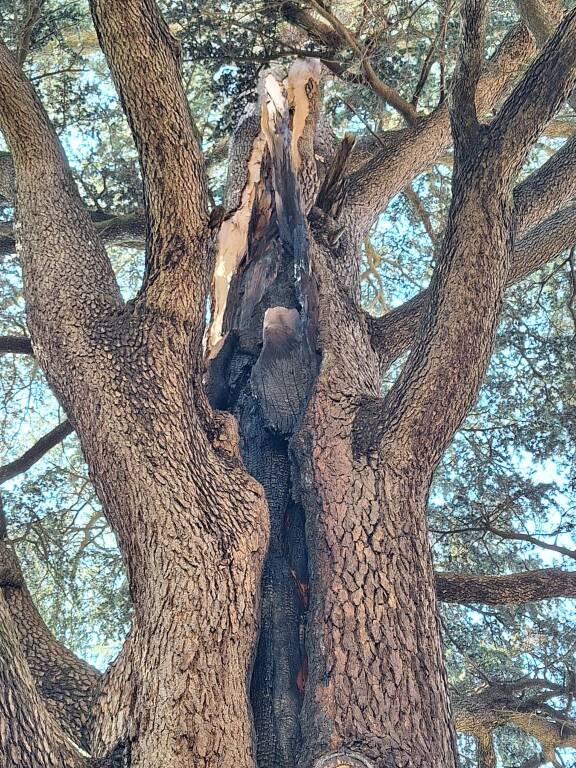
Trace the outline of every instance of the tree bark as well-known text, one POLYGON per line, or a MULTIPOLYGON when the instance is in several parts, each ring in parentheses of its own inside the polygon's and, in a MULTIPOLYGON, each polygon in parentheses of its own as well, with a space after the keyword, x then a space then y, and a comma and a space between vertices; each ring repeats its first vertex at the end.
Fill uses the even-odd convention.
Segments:
POLYGON ((10 615, 11 641, 17 642, 26 662, 29 671, 34 681, 36 690, 48 712, 52 715, 61 730, 86 751, 91 750, 92 706, 100 679, 98 671, 79 659, 56 640, 43 621, 35 606, 26 586, 19 564, 14 553, 4 541, 0 541, 0 584, 2 600, 10 615))
MULTIPOLYGON (((81 206, 60 147, 44 112, 5 48, 0 55, 1 122, 15 162, 18 209, 17 245, 21 253, 31 339, 38 359, 79 436, 96 489, 125 557, 134 612, 131 637, 130 718, 120 738, 131 745, 132 767, 197 766, 254 766, 247 678, 257 634, 260 577, 268 530, 267 512, 261 489, 242 467, 238 455, 236 430, 230 418, 212 412, 202 394, 200 352, 208 278, 203 260, 212 236, 208 227, 196 234, 202 207, 185 208, 188 186, 173 189, 155 236, 146 286, 138 301, 124 306, 92 222, 81 206), (181 221, 182 230, 163 236, 169 222, 181 221)), ((152 44, 148 66, 164 65, 172 55, 171 43, 156 31, 148 13, 156 13, 153 4, 100 7, 108 23, 118 23, 118 14, 133 21, 132 34, 143 36, 143 49, 152 44)), ((155 175, 149 162, 148 170, 150 221, 158 216, 159 197, 169 167, 155 175)), ((192 162, 197 156, 190 122, 182 124, 179 139, 192 162)), ((181 103, 185 103, 174 62, 171 85, 181 103)), ((140 154, 147 159, 150 148, 144 140, 140 154)), ((118 744, 105 744, 103 750, 112 754, 118 744)), ((157 78, 166 84, 168 76, 164 69, 157 78)))
MULTIPOLYGON (((141 768, 255 768, 416 768, 455 768, 457 760, 436 603, 437 588, 427 536, 426 503, 434 469, 478 392, 492 349, 502 299, 523 240, 514 247, 513 181, 538 135, 572 89, 576 78, 576 12, 572 10, 488 127, 477 118, 507 87, 514 71, 534 48, 524 29, 514 32, 485 72, 481 61, 486 2, 467 0, 464 43, 455 77, 451 114, 445 104, 415 127, 385 140, 385 150, 344 178, 354 153, 348 136, 328 167, 316 160, 320 69, 317 62, 295 62, 287 75, 264 74, 259 107, 233 141, 229 192, 226 209, 209 214, 202 156, 180 78, 178 48, 152 0, 91 0, 94 21, 138 148, 146 199, 147 257, 145 282, 136 299, 124 305, 95 225, 83 209, 55 133, 30 86, 5 48, 0 48, 0 121, 14 157, 18 210, 16 241, 22 260, 30 332, 35 353, 81 441, 92 478, 125 560, 134 612, 132 628, 121 655, 102 680, 91 737, 93 757, 141 768), (381 367, 374 346, 374 324, 359 307, 359 252, 367 228, 390 196, 448 145, 450 119, 455 143, 453 194, 447 229, 430 289, 411 318, 412 353, 387 398, 380 397, 381 367), (206 336, 208 355, 203 359, 206 305, 212 273, 212 325, 206 336), (381 175, 393 155, 395 162, 384 186, 381 175)), ((14 627, 13 617, 24 610, 14 585, 5 585, 9 599, 0 599, 2 710, 5 717, 19 711, 12 733, 0 727, 1 747, 14 763, 47 733, 31 768, 75 764, 77 757, 40 699, 32 678, 44 675, 14 627)), ((473 587, 491 599, 495 585, 476 580, 473 587)), ((531 194, 524 189, 526 218, 534 217, 531 194)), ((62 716, 71 724, 74 713, 67 704, 62 716)))
POLYGON ((66 739, 47 709, 36 688, 30 670, 22 652, 19 640, 14 628, 12 617, 4 596, 0 594, 0 758, 5 768, 19 768, 24 765, 30 768, 79 768, 83 761, 80 755, 66 739))
POLYGON ((495 576, 454 573, 436 573, 436 588, 438 600, 445 602, 494 604, 521 603, 557 597, 576 597, 576 572, 567 571, 557 568, 549 568, 521 573, 495 576))

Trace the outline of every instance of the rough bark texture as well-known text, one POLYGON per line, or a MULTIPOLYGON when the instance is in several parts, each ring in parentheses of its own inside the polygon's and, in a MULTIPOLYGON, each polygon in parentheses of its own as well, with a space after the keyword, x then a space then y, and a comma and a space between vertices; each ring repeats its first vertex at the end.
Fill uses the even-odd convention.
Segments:
POLYGON ((11 615, 4 597, 0 596, 0 755, 4 768, 64 768, 74 768, 82 763, 80 756, 66 740, 47 710, 37 691, 14 628, 11 615))
MULTIPOLYGON (((5 47, 0 48, 0 122, 14 160, 18 209, 16 242, 23 266, 29 326, 35 355, 78 434, 94 483, 125 560, 135 617, 123 651, 101 681, 89 740, 87 706, 74 709, 65 691, 87 705, 93 693, 93 674, 50 641, 21 584, 6 570, 0 608, 0 754, 8 765, 70 766, 81 760, 62 735, 62 729, 108 765, 136 768, 398 768, 455 768, 454 730, 444 671, 436 599, 508 602, 574 592, 572 574, 541 572, 505 577, 433 576, 425 510, 433 471, 474 399, 488 363, 505 288, 574 242, 574 141, 513 192, 512 184, 536 138, 573 88, 576 77, 576 10, 569 13, 488 127, 477 118, 507 92, 518 67, 534 53, 534 42, 522 26, 511 32, 487 67, 481 61, 486 2, 466 0, 463 44, 451 99, 404 131, 387 134, 368 159, 348 135, 334 152, 321 137, 318 61, 301 62, 262 77, 259 106, 239 125, 230 150, 230 183, 225 207, 209 217, 203 161, 179 74, 178 48, 152 0, 91 0, 94 21, 138 148, 145 190, 147 262, 145 282, 137 298, 124 305, 102 243, 116 224, 95 225, 81 204, 60 146, 34 93, 5 47), (430 289, 377 322, 359 308, 359 251, 367 229, 391 197, 450 146, 450 121, 455 148, 452 205, 430 289), (382 367, 409 346, 412 352, 387 397, 380 397, 382 367), (205 362, 201 351, 210 282, 213 313, 205 362), (25 613, 33 632, 23 632, 25 613)), ((512 721, 538 737, 547 752, 563 742, 545 717, 525 722, 492 699, 469 716, 468 702, 457 702, 459 727, 476 735, 484 767, 494 766, 491 729, 512 721)), ((353 43, 322 3, 313 6, 340 38, 353 43)), ((27 340, 3 341, 0 351, 30 352, 27 340)), ((141 218, 122 230, 142 237, 141 218)))
POLYGON ((0 586, 2 593, 2 600, 10 615, 12 635, 18 641, 39 694, 45 707, 71 739, 85 750, 90 750, 91 718, 91 709, 100 678, 98 671, 76 657, 55 639, 40 616, 25 585, 23 576, 15 554, 4 542, 0 541, 0 586))
MULTIPOLYGON (((1 56, 2 123, 15 161, 19 218, 17 238, 23 265, 30 331, 36 355, 78 434, 100 498, 125 556, 134 611, 131 651, 131 718, 120 738, 131 743, 131 766, 147 766, 253 766, 252 737, 247 695, 248 673, 257 632, 259 583, 268 530, 267 513, 261 489, 242 469, 237 452, 237 436, 230 419, 210 412, 200 386, 200 344, 208 276, 197 272, 207 246, 174 233, 174 238, 154 238, 153 261, 147 289, 136 302, 123 306, 107 259, 88 216, 82 209, 57 141, 28 85, 23 80, 5 49, 1 56), (47 191, 36 184, 40 175, 47 183, 47 191)), ((150 170, 152 198, 163 188, 163 174, 172 172, 161 154, 156 161, 164 170, 157 175, 150 170)), ((133 9, 112 4, 108 19, 133 9)), ((148 17, 141 17, 141 35, 148 34, 148 17)), ((138 30, 139 11, 134 10, 133 34, 138 30)), ((102 745, 110 753, 117 744, 102 745)), ((183 218, 184 228, 196 224, 183 218)), ((188 185, 178 193, 188 197, 188 185)), ((177 77, 171 87, 181 90, 177 77)))
POLYGON ((564 571, 557 568, 549 568, 535 571, 499 576, 452 573, 436 573, 436 587, 438 599, 445 602, 498 604, 511 603, 521 603, 557 597, 576 597, 576 572, 564 571))

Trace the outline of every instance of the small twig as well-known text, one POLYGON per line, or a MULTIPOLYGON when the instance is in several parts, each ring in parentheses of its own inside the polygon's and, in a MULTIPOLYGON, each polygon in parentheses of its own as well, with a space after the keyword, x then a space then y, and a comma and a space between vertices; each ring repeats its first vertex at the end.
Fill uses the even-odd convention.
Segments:
POLYGON ((412 97, 411 102, 416 109, 419 98, 425 86, 429 76, 436 52, 440 46, 441 51, 441 55, 445 54, 444 46, 448 22, 453 4, 452 0, 450 0, 445 6, 441 15, 438 31, 426 55, 421 71, 419 79, 412 97))
POLYGON ((407 200, 410 206, 421 220, 425 230, 433 245, 437 244, 438 238, 435 232, 429 215, 420 197, 413 188, 411 183, 404 188, 403 193, 407 200))
POLYGON ((358 57, 361 66, 368 82, 375 92, 387 103, 403 116, 408 125, 415 126, 418 118, 415 108, 392 88, 382 81, 377 74, 372 65, 367 52, 343 23, 320 3, 315 0, 308 0, 310 7, 331 24, 332 28, 358 57))
POLYGON ((382 148, 386 148, 381 138, 370 126, 360 113, 355 109, 353 105, 343 98, 341 98, 342 103, 361 121, 364 126, 368 131, 376 140, 382 148))

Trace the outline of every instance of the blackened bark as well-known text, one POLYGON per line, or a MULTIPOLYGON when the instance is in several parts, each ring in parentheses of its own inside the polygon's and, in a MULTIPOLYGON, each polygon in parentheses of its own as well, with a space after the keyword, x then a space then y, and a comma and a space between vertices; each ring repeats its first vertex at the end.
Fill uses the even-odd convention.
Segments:
POLYGON ((304 187, 311 196, 317 183, 310 161, 317 109, 316 67, 292 68, 286 84, 271 77, 265 79, 262 112, 267 148, 260 160, 259 178, 246 239, 246 251, 232 279, 222 327, 225 340, 217 354, 209 361, 207 387, 214 404, 233 413, 238 420, 241 437, 241 450, 247 469, 264 486, 270 514, 270 541, 262 582, 261 628, 251 683, 251 697, 257 740, 257 760, 260 768, 293 768, 300 746, 300 711, 307 676, 305 646, 305 615, 308 602, 308 581, 303 509, 294 496, 290 438, 300 418, 313 381, 316 362, 310 346, 303 294, 308 269, 304 187), (290 147, 286 142, 287 113, 281 112, 289 99, 293 109, 291 120, 292 134, 300 130, 290 147), (298 172, 291 163, 298 153, 298 172))

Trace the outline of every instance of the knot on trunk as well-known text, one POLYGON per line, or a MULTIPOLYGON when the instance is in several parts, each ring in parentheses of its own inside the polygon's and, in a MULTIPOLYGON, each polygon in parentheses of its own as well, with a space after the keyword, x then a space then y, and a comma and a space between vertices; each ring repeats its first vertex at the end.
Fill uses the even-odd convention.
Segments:
POLYGON ((375 768, 374 764, 361 754, 344 750, 340 750, 318 758, 313 764, 313 768, 375 768))

